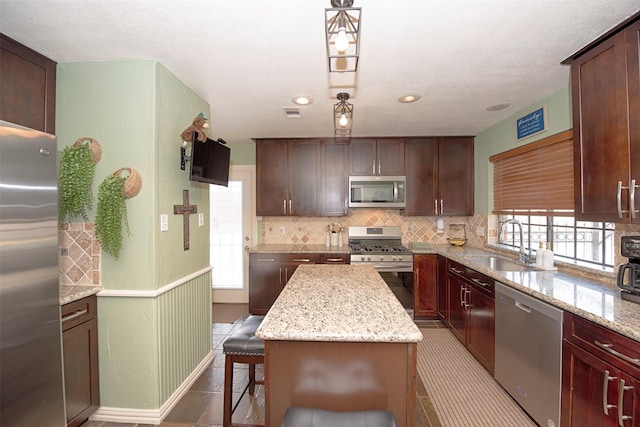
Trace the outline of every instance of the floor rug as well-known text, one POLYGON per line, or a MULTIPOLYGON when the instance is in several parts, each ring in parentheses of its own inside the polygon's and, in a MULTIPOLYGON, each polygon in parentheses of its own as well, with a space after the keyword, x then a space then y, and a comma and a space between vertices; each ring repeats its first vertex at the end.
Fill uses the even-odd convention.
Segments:
POLYGON ((418 345, 417 369, 435 409, 437 416, 443 427, 482 427, 486 426, 519 427, 535 427, 536 425, 474 357, 469 353, 447 328, 420 328, 424 338, 418 345))
POLYGON ((233 323, 240 319, 246 318, 248 315, 248 304, 220 303, 213 303, 213 323, 233 323))

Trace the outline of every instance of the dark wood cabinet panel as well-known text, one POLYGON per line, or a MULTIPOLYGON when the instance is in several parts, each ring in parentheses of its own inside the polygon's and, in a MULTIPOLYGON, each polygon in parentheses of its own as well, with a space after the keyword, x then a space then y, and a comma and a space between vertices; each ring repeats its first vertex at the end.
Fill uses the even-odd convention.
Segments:
POLYGON ((571 62, 575 174, 575 216, 579 220, 640 223, 640 211, 631 216, 630 210, 640 210, 639 196, 635 198, 634 206, 630 206, 634 180, 637 194, 640 189, 640 121, 640 74, 638 62, 640 46, 640 21, 636 20, 630 26, 606 39, 571 62))
POLYGON ((444 138, 439 141, 438 154, 438 196, 440 200, 441 215, 456 216, 470 216, 474 214, 474 139, 466 137, 460 138, 444 138))
POLYGON ((438 316, 445 324, 449 324, 449 297, 447 277, 447 258, 440 255, 437 256, 437 266, 438 270, 437 279, 437 308, 438 316))
POLYGON ((95 295, 62 306, 61 312, 62 316, 64 368, 66 414, 67 414, 67 425, 75 427, 82 425, 99 406, 100 397, 99 391, 98 339, 97 312, 97 299, 95 295))
POLYGON ((289 197, 289 207, 288 214, 298 216, 312 216, 320 214, 321 196, 321 141, 317 140, 292 140, 288 142, 289 169, 288 181, 289 197))
POLYGON ((640 413, 640 364, 632 361, 640 355, 640 343, 627 338, 578 316, 564 312, 563 339, 562 394, 561 425, 570 427, 585 426, 615 426, 630 427, 638 425, 640 413))
POLYGON ((405 215, 427 215, 431 216, 446 215, 471 216, 474 212, 474 153, 473 149, 474 139, 470 137, 448 137, 446 138, 415 138, 409 139, 405 142, 406 202, 405 215))
POLYGON ((320 258, 319 254, 260 253, 250 254, 249 265, 249 311, 251 314, 262 315, 266 314, 273 304, 288 281, 300 264, 315 264, 319 262, 320 258))
POLYGON ((414 277, 413 281, 414 287, 413 293, 414 297, 414 317, 435 317, 437 314, 437 301, 436 297, 437 277, 437 255, 425 254, 420 255, 414 255, 414 277))
POLYGON ((322 155, 323 162, 322 167, 322 181, 321 216, 344 216, 348 214, 348 176, 349 146, 347 142, 335 141, 324 141, 322 147, 323 152, 322 155))
POLYGON ((495 282, 490 278, 474 270, 452 261, 447 260, 447 272, 449 307, 449 326, 454 334, 486 369, 492 374, 494 373, 495 363, 495 282))
POLYGON ((404 215, 428 215, 432 216, 437 215, 435 208, 435 202, 438 197, 438 138, 421 138, 407 140, 405 144, 406 199, 406 207, 404 210, 404 215))
POLYGON ((356 176, 370 176, 374 175, 393 176, 404 176, 405 160, 405 156, 404 139, 400 138, 375 139, 357 138, 351 138, 349 146, 349 175, 356 176))
POLYGON ((17 124, 55 135, 56 62, 51 60, 10 38, 0 33, 0 88, 0 119, 17 124))
POLYGON ((257 215, 272 216, 281 216, 286 215, 288 207, 288 182, 289 178, 288 169, 288 140, 259 140, 256 145, 256 192, 257 198, 256 203, 257 215))

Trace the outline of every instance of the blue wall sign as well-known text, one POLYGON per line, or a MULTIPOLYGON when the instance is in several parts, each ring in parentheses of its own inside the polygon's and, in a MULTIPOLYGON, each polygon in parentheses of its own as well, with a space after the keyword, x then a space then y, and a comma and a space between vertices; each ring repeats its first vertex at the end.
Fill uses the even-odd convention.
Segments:
POLYGON ((538 109, 521 117, 516 120, 517 138, 519 140, 544 131, 547 130, 547 108, 546 105, 538 109))

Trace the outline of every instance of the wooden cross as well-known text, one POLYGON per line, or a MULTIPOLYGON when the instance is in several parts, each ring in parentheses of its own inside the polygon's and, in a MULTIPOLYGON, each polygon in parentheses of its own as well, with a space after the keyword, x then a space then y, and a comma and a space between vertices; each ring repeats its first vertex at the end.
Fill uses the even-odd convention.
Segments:
POLYGON ((189 190, 183 190, 183 205, 174 205, 174 214, 179 215, 183 215, 183 244, 184 250, 189 250, 190 246, 190 241, 189 230, 190 226, 189 217, 192 214, 197 213, 197 205, 189 205, 189 190))

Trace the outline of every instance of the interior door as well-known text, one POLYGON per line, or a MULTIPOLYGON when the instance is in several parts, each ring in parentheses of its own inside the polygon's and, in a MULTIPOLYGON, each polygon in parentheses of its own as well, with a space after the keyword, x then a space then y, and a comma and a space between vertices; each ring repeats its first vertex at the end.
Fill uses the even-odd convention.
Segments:
POLYGON ((217 195, 217 191, 225 191, 225 187, 213 186, 210 196, 211 212, 211 253, 213 301, 225 303, 248 303, 249 254, 247 250, 256 244, 257 238, 255 179, 255 166, 251 165, 230 166, 229 189, 235 188, 234 194, 225 194, 217 195))

